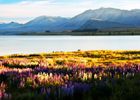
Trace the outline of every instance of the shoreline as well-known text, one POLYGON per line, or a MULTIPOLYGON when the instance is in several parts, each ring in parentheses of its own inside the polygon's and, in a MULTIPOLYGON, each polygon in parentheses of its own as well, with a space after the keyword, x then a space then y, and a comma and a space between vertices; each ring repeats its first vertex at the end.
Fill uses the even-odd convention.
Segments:
POLYGON ((66 31, 52 32, 32 32, 28 33, 30 32, 15 33, 8 33, 10 34, 4 33, 3 34, 1 33, 0 35, 28 35, 26 36, 31 35, 35 35, 40 36, 38 35, 53 36, 62 35, 63 37, 63 35, 78 36, 120 36, 125 35, 123 36, 129 35, 131 36, 136 35, 140 35, 140 28, 122 28, 118 29, 101 29, 97 31, 77 31, 77 32, 69 30, 70 31, 66 31))
POLYGON ((35 58, 33 57, 42 58, 42 57, 49 58, 58 57, 60 55, 64 56, 68 56, 72 54, 73 54, 72 57, 74 54, 74 57, 78 56, 77 57, 80 55, 76 55, 77 53, 82 54, 83 53, 98 52, 117 52, 121 53, 121 52, 125 53, 129 53, 132 54, 130 53, 134 54, 132 53, 136 54, 140 54, 140 50, 90 50, 82 51, 79 49, 76 51, 53 51, 49 53, 50 52, 46 53, 48 52, 44 53, 37 53, 23 54, 17 54, 19 53, 15 54, 4 55, 0 55, 0 60, 7 58, 35 58))
POLYGON ((40 33, 26 33, 12 34, 8 34, 11 35, 15 35, 20 36, 20 35, 22 36, 26 35, 27 36, 31 35, 32 37, 33 35, 36 36, 34 35, 40 36, 44 35, 45 36, 59 36, 57 35, 64 36, 127 36, 140 35, 140 32, 134 33, 133 34, 129 32, 125 32, 117 33, 118 32, 115 33, 111 32, 113 33, 107 32, 52 32, 48 33, 42 32, 38 32, 40 33))

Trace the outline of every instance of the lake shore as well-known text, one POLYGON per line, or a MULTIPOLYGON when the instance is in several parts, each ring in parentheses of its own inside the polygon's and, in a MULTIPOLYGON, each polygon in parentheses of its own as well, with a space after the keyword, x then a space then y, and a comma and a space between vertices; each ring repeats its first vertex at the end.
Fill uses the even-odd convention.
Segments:
POLYGON ((140 35, 140 32, 130 33, 132 32, 48 32, 50 33, 43 32, 39 32, 37 33, 26 33, 12 34, 13 35, 47 35, 45 36, 49 35, 47 36, 52 35, 52 36, 57 35, 63 35, 78 36, 111 36, 116 35, 114 36, 118 35, 117 36, 127 35, 131 35, 129 36, 134 35, 140 35))
POLYGON ((23 33, 13 34, 8 34, 11 35, 47 35, 45 36, 49 35, 47 36, 52 35, 52 36, 55 35, 64 35, 79 36, 110 36, 115 35, 116 37, 116 35, 120 36, 125 35, 131 35, 129 36, 134 35, 140 35, 140 28, 122 28, 118 29, 102 29, 95 32, 96 31, 88 31, 82 32, 81 29, 79 33, 77 30, 77 32, 73 31, 69 31, 55 32, 37 32, 25 33, 27 32, 23 33))

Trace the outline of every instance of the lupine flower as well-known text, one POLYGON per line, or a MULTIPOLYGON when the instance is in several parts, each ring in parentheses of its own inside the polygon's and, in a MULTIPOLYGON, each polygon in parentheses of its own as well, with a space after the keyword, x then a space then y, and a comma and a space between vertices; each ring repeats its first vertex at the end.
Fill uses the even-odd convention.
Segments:
POLYGON ((60 87, 59 89, 59 99, 60 97, 60 87))
POLYGON ((107 86, 107 80, 104 85, 107 86))
POLYGON ((6 93, 4 93, 4 99, 8 99, 8 94, 6 93))
POLYGON ((43 94, 46 94, 46 89, 44 87, 43 94))
POLYGON ((133 82, 132 89, 134 89, 134 84, 133 82))
POLYGON ((49 95, 47 95, 46 98, 46 100, 49 100, 49 95))
POLYGON ((3 91, 5 89, 5 85, 3 81, 2 80, 1 86, 0 86, 3 91))
POLYGON ((35 94, 36 98, 37 100, 37 90, 35 94))
POLYGON ((10 95, 9 93, 9 99, 13 98, 12 97, 11 93, 10 95))
MULTIPOLYGON (((107 51, 107 60, 103 57, 105 57, 102 53, 102 51, 96 53, 95 53, 96 52, 91 52, 88 54, 93 54, 97 56, 101 53, 102 58, 95 58, 69 57, 61 58, 59 59, 59 56, 50 60, 52 61, 48 62, 50 61, 47 59, 33 60, 24 59, 26 60, 15 60, 9 59, 4 61, 3 60, 0 66, 4 68, 0 69, 0 73, 1 75, 5 75, 14 82, 11 84, 15 84, 19 87, 20 86, 26 86, 26 84, 33 87, 39 87, 37 86, 43 87, 45 86, 49 88, 42 88, 41 91, 41 97, 43 97, 43 95, 47 93, 46 99, 48 100, 49 98, 50 91, 51 91, 55 90, 51 88, 51 90, 50 90, 50 86, 51 86, 55 87, 56 85, 54 96, 56 96, 55 94, 57 90, 59 91, 59 98, 64 95, 67 96, 73 96, 74 93, 82 93, 84 90, 86 94, 92 88, 89 86, 93 86, 92 83, 94 84, 92 78, 102 80, 100 81, 96 81, 98 85, 101 89, 103 85, 108 86, 107 83, 109 79, 106 78, 105 84, 103 81, 104 80, 103 76, 106 77, 110 76, 112 77, 111 82, 116 85, 118 81, 113 78, 120 78, 127 76, 125 77, 133 76, 138 73, 140 72, 140 61, 131 61, 127 61, 128 58, 132 59, 133 56, 131 57, 126 56, 125 54, 123 55, 120 54, 119 57, 116 52, 112 51, 107 51), (28 66, 33 65, 38 65, 34 67, 36 68, 5 68, 8 67, 3 65, 3 64, 12 65, 20 65, 28 67, 28 66), (65 62, 60 65, 55 62, 59 60, 60 62, 65 62), (121 58, 122 55, 125 60, 117 60, 115 59, 121 58), (105 62, 109 62, 111 64, 104 64, 105 62), (81 82, 81 80, 86 82, 85 83, 81 82), (59 85, 59 90, 57 88, 59 85), (135 62, 136 62, 137 65, 135 65, 135 62), (116 53, 115 55, 112 53, 116 53), (92 77, 92 73, 94 76, 92 77), (76 79, 80 79, 80 83, 79 80, 76 79)), ((4 97, 4 92, 6 98, 6 94, 3 90, 5 89, 4 85, 8 85, 2 80, 0 80, 2 89, 3 95, 4 97)), ((36 94, 36 100, 37 98, 37 92, 36 94)), ((86 53, 83 52, 84 56, 86 53)), ((123 90, 123 85, 122 87, 122 92, 123 90)), ((131 87, 134 89, 134 86, 131 87)), ((124 81, 124 85, 126 84, 124 81)))
POLYGON ((21 81, 19 86, 24 87, 23 81, 21 81))
POLYGON ((99 77, 99 80, 101 80, 101 77, 99 77))
POLYGON ((98 75, 97 77, 97 74, 94 74, 94 79, 97 79, 98 75))
POLYGON ((2 91, 0 89, 0 100, 2 99, 2 91))
POLYGON ((51 87, 47 88, 47 93, 50 94, 50 88, 51 87))
POLYGON ((41 88, 41 96, 43 99, 43 88, 41 88))

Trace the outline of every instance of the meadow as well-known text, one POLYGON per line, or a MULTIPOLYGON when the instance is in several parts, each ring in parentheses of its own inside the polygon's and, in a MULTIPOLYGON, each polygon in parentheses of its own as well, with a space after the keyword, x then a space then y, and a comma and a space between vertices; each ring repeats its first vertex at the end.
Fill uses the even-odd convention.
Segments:
POLYGON ((123 50, 125 51, 118 50, 114 51, 110 50, 102 50, 86 51, 82 51, 78 50, 73 52, 56 52, 50 53, 30 54, 22 55, 18 54, 10 55, 6 55, 0 56, 0 100, 78 100, 76 99, 83 100, 140 100, 140 51, 136 50, 123 50))

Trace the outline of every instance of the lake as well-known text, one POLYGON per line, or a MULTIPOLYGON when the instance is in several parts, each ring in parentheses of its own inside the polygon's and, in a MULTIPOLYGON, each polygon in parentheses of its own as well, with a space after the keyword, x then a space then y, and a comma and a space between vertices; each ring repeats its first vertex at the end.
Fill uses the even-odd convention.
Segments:
POLYGON ((41 53, 49 53, 55 51, 76 51, 79 49, 83 50, 81 51, 92 50, 140 50, 140 36, 16 36, 12 35, 14 36, 0 36, 0 55, 5 55, 16 54, 16 53, 20 54, 24 54, 41 53))

